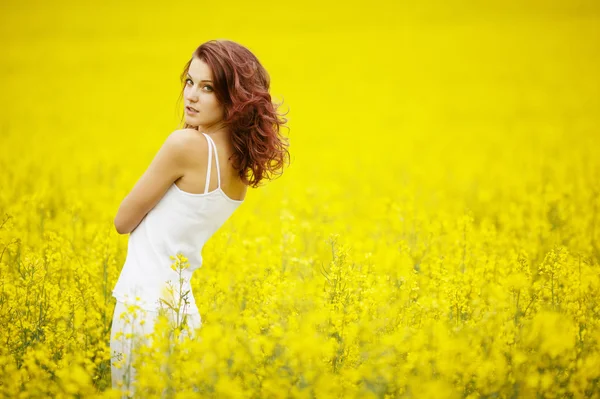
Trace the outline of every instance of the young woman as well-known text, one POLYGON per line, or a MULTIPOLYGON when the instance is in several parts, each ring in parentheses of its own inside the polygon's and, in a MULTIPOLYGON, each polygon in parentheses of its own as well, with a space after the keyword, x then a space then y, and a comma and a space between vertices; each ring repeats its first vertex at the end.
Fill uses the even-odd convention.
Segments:
POLYGON ((121 203, 114 221, 116 229, 121 235, 130 233, 126 260, 112 293, 116 300, 111 332, 112 382, 114 388, 128 387, 131 392, 136 371, 131 366, 134 341, 153 332, 156 319, 161 309, 167 309, 167 315, 181 325, 182 320, 192 333, 202 322, 190 285, 192 273, 202 265, 201 251, 204 244, 244 201, 248 186, 257 187, 263 178, 271 179, 273 174, 281 174, 285 161, 289 161, 288 140, 280 134, 280 128, 288 121, 276 112, 279 105, 272 103, 269 92, 270 78, 263 66, 247 48, 228 40, 211 40, 199 46, 185 66, 182 74, 185 120, 183 127, 169 135, 146 171, 121 203))

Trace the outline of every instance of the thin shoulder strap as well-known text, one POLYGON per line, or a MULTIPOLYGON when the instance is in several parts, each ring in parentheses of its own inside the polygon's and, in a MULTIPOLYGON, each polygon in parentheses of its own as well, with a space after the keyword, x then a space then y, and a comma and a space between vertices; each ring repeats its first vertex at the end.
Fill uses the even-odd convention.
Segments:
POLYGON ((201 133, 207 138, 208 146, 208 164, 206 178, 205 190, 204 193, 206 194, 208 191, 210 180, 210 176, 212 160, 211 140, 210 139, 205 133, 201 133))
POLYGON ((218 153, 216 145, 210 136, 209 136, 205 134, 208 139, 212 144, 212 148, 214 149, 215 153, 215 158, 217 173, 218 184, 218 188, 220 188, 220 170, 218 157, 218 153))

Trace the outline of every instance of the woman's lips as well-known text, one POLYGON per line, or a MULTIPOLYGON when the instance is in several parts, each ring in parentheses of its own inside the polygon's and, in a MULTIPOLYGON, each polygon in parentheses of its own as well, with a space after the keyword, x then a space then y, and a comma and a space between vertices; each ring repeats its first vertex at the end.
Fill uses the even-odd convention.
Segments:
POLYGON ((196 114, 199 112, 195 110, 194 109, 189 107, 188 105, 186 108, 186 112, 189 114, 196 114))

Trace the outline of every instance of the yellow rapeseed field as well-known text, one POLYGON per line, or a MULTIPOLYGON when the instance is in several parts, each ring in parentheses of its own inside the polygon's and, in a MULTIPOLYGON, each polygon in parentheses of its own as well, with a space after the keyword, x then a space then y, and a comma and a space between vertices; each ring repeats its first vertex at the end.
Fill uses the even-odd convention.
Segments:
MULTIPOLYGON (((53 2, 7 0, 0 7, 0 61, 0 397, 10 398, 120 398, 111 387, 110 330, 115 301, 110 294, 125 260, 128 235, 118 235, 112 222, 120 203, 149 164, 168 134, 180 126, 179 75, 195 48, 208 39, 225 38, 242 43, 257 55, 271 76, 271 94, 287 113, 292 159, 281 177, 248 192, 245 202, 203 248, 203 267, 195 272, 192 285, 203 323, 196 339, 188 339, 170 325, 159 325, 153 346, 140 347, 138 397, 205 398, 600 398, 600 4, 595 0, 471 2, 467 1, 281 2, 53 2)), ((174 268, 185 267, 186 259, 174 255, 174 268)))

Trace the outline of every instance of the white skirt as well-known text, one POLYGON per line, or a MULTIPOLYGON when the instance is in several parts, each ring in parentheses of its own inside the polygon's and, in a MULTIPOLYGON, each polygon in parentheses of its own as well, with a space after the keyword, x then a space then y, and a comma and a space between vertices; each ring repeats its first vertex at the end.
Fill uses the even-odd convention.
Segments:
MULTIPOLYGON (((151 344, 152 342, 150 335, 154 330, 156 320, 159 314, 158 311, 143 310, 139 308, 133 312, 126 313, 128 308, 127 304, 120 301, 116 301, 113 317, 111 331, 110 347, 111 351, 111 375, 112 387, 125 393, 129 390, 129 395, 134 396, 133 382, 135 381, 136 371, 132 364, 134 360, 133 348, 139 344, 151 344)), ((190 329, 191 334, 203 324, 199 313, 188 314, 186 321, 190 329)), ((174 326, 176 322, 176 315, 171 311, 168 315, 174 326)), ((185 336, 183 333, 181 339, 185 336)))

